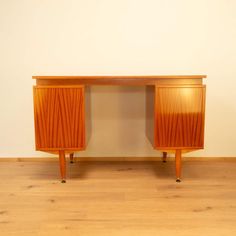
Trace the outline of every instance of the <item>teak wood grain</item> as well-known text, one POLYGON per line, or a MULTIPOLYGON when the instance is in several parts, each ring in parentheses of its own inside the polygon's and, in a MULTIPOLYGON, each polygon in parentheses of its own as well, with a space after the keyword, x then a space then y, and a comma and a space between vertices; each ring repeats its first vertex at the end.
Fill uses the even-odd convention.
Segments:
POLYGON ((201 86, 156 86, 155 101, 155 147, 160 150, 181 149, 202 149, 204 145, 204 130, 205 108, 205 86, 203 85, 201 86))
POLYGON ((34 76, 31 78, 36 79, 36 85, 70 85, 74 84, 91 85, 133 85, 131 86, 138 85, 155 85, 156 83, 165 84, 171 84, 177 80, 180 84, 201 84, 203 78, 206 78, 206 75, 168 75, 161 75, 157 76, 153 75, 126 76, 117 75, 115 76, 34 76))
POLYGON ((85 130, 84 97, 84 86, 63 87, 41 86, 36 86, 34 89, 34 97, 35 131, 35 135, 36 149, 44 151, 65 150, 83 150, 85 147, 85 130))
POLYGON ((178 182, 180 181, 181 169, 181 153, 204 148, 205 93, 205 87, 202 80, 207 75, 161 75, 157 76, 153 75, 125 76, 115 75, 117 76, 32 76, 37 81, 34 90, 35 135, 36 141, 36 149, 41 151, 58 152, 60 157, 60 164, 62 180, 65 183, 65 153, 68 152, 73 156, 73 152, 83 150, 90 136, 91 128, 91 114, 89 85, 124 85, 135 86, 137 85, 146 86, 146 134, 155 149, 163 151, 163 160, 166 161, 167 157, 167 152, 174 152, 176 160, 176 177, 178 182))

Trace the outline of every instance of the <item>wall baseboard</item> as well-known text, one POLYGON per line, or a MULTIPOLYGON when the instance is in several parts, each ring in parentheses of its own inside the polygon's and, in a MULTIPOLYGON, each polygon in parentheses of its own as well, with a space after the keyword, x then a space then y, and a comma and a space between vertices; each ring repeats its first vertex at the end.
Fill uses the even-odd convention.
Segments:
MULTIPOLYGON (((152 162, 158 161, 162 161, 162 157, 74 157, 75 162, 76 161, 91 162, 118 162, 120 161, 125 162, 125 161, 129 162, 136 161, 134 162, 142 161, 140 162, 150 161, 154 161, 152 162)), ((19 158, 13 157, 0 157, 0 162, 30 162, 34 161, 37 162, 54 161, 58 161, 58 157, 17 157, 19 158)), ((183 161, 236 161, 236 157, 183 157, 183 161)), ((174 161, 174 157, 168 157, 167 160, 172 161, 174 161)))

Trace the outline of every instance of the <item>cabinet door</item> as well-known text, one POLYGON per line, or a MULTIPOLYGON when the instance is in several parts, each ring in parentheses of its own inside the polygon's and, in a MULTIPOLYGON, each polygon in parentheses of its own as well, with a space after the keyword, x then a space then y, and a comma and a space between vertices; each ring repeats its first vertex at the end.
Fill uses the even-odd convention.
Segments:
POLYGON ((35 141, 37 150, 50 151, 63 149, 68 150, 80 150, 85 148, 85 125, 84 102, 84 86, 69 86, 65 87, 55 86, 34 86, 34 107, 35 129, 35 141))
POLYGON ((205 85, 189 86, 182 86, 156 86, 155 97, 155 144, 156 148, 163 150, 180 149, 199 149, 203 148, 204 144, 204 129, 205 107, 205 85))

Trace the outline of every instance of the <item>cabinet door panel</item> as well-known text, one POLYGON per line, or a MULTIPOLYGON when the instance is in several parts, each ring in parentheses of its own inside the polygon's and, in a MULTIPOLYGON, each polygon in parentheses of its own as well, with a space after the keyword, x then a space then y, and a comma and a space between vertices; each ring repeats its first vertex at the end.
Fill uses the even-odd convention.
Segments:
POLYGON ((34 86, 34 106, 35 124, 35 128, 36 150, 51 150, 68 149, 79 150, 84 148, 85 144, 85 135, 84 102, 84 87, 82 86, 65 87, 47 86, 34 86))
POLYGON ((200 85, 198 86, 156 86, 155 111, 155 144, 157 148, 162 149, 199 149, 203 148, 204 144, 204 129, 205 107, 205 85, 200 85))

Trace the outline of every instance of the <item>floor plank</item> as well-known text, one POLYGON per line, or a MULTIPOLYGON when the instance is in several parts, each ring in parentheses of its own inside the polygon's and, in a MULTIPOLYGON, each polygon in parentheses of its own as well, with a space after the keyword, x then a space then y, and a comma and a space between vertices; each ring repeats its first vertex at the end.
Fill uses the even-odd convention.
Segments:
POLYGON ((175 182, 174 173, 174 162, 170 161, 166 163, 159 162, 76 162, 67 166, 68 178, 67 184, 61 184, 59 180, 59 170, 57 162, 30 161, 26 162, 0 162, 0 235, 43 235, 67 235, 72 234, 81 236, 100 235, 106 236, 147 235, 158 235, 193 236, 202 234, 210 236, 217 236, 236 235, 236 162, 224 160, 216 161, 185 161, 183 168, 183 181, 179 184, 175 182))

